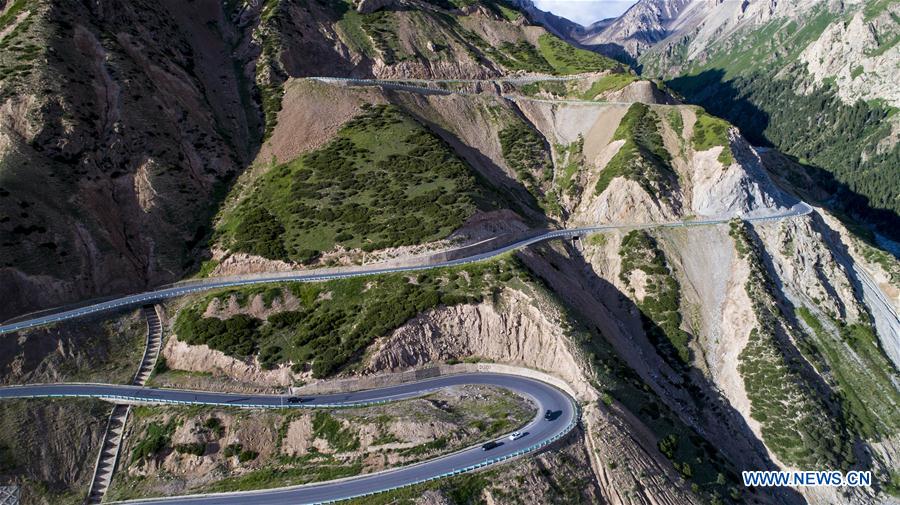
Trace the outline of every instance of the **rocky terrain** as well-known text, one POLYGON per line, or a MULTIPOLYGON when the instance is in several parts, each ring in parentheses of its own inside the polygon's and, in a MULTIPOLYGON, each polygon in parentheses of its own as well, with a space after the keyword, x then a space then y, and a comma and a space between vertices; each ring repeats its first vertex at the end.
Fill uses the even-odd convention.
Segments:
MULTIPOLYGON (((490 260, 451 268, 305 283, 258 285, 202 293, 168 301, 164 348, 151 385, 242 391, 274 391, 454 363, 514 365, 550 374, 572 388, 582 409, 582 425, 549 451, 486 471, 380 496, 387 502, 486 503, 891 503, 899 493, 900 383, 896 320, 885 313, 900 308, 900 263, 844 215, 810 162, 756 147, 761 129, 738 128, 709 111, 748 109, 687 76, 667 82, 679 95, 605 57, 565 44, 576 32, 559 23, 540 28, 533 6, 497 2, 343 1, 198 3, 163 7, 138 2, 60 8, 53 2, 4 2, 0 19, 0 63, 10 67, 9 54, 43 55, 0 80, 0 201, 6 245, 1 280, 13 295, 7 316, 64 301, 144 287, 193 274, 220 275, 396 261, 500 237, 506 241, 535 229, 609 224, 646 225, 544 243, 490 260), (855 489, 747 489, 739 482, 741 469, 871 469, 877 485, 855 489), (531 81, 376 86, 310 79, 321 74, 361 77, 491 79, 510 74, 536 75, 531 81), (829 203, 809 215, 753 224, 741 219, 784 213, 801 198, 829 203), (653 227, 711 218, 731 221, 707 226, 653 227), (71 66, 75 77, 65 90, 52 77, 71 66), (693 104, 708 92, 710 110, 693 104)), ((411 462, 476 442, 493 421, 521 419, 489 413, 499 393, 463 390, 378 409, 287 415, 217 409, 141 407, 127 427, 123 464, 112 483, 114 497, 233 490, 327 479, 411 462)), ((875 174, 858 192, 885 178, 896 152, 891 116, 894 4, 879 2, 724 2, 643 1, 601 31, 640 64, 667 77, 718 68, 716 62, 756 61, 775 35, 743 54, 735 48, 775 23, 822 27, 783 35, 805 43, 771 61, 791 79, 760 78, 760 83, 815 101, 817 85, 834 86, 822 103, 855 107, 827 125, 836 134, 858 118, 868 129, 858 146, 875 174), (735 53, 711 49, 734 35, 735 53), (808 75, 785 71, 802 58, 808 75)), ((1 381, 118 380, 140 359, 139 319, 127 314, 107 322, 84 320, 5 336, 1 381)), ((93 434, 76 442, 80 450, 45 460, 68 469, 55 477, 33 463, 2 474, 6 482, 38 482, 75 496, 85 477, 70 468, 96 444, 93 434)), ((73 403, 54 403, 36 417, 56 423, 62 409, 89 410, 71 416, 92 434, 103 414, 73 403)), ((766 131, 819 134, 821 129, 774 123, 766 131)), ((22 458, 34 437, 26 435, 2 452, 22 458)), ((850 150, 821 138, 801 148, 850 150)), ((14 426, 24 404, 3 408, 14 426)), ((61 447, 70 435, 58 433, 50 447, 61 447)))
POLYGON ((40 327, 11 334, 1 339, 0 382, 9 385, 33 382, 53 382, 76 381, 120 383, 129 383, 136 372, 144 351, 147 334, 146 322, 138 311, 128 312, 66 322, 52 327, 40 327))

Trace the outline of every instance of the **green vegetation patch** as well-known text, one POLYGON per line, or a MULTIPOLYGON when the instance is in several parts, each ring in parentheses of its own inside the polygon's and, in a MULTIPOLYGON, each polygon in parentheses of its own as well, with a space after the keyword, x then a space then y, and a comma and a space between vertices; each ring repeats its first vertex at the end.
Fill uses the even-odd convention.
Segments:
POLYGON ((671 156, 664 146, 659 127, 659 116, 648 106, 641 103, 632 104, 614 133, 613 139, 626 141, 602 171, 595 188, 595 192, 598 196, 604 192, 614 178, 621 176, 639 183, 643 189, 650 194, 665 198, 673 192, 677 179, 671 164, 671 156))
POLYGON ((247 197, 222 216, 218 233, 230 249, 276 259, 303 263, 312 261, 323 251, 334 249, 336 245, 367 250, 418 244, 444 238, 464 223, 479 207, 492 208, 469 167, 440 139, 394 106, 371 106, 341 128, 335 139, 322 148, 275 167, 255 182, 247 197))
POLYGON ((680 109, 676 107, 673 107, 666 116, 671 127, 679 137, 683 137, 684 128, 684 124, 682 114, 680 109))
POLYGON ((301 483, 318 482, 356 476, 362 472, 362 464, 358 462, 317 462, 313 457, 310 462, 302 466, 287 468, 274 468, 270 467, 252 471, 242 475, 222 479, 204 488, 203 492, 223 492, 246 491, 294 485, 301 483))
POLYGON ((695 109, 697 119, 694 124, 693 131, 692 144, 695 151, 705 151, 717 146, 721 146, 724 148, 717 159, 724 165, 728 166, 734 162, 734 157, 730 145, 727 133, 731 125, 726 121, 708 114, 701 109, 695 109))
POLYGON ((266 0, 261 11, 260 23, 255 30, 254 36, 260 43, 260 55, 257 63, 255 80, 259 94, 259 100, 264 116, 265 128, 263 140, 270 138, 277 124, 277 118, 282 106, 282 101, 284 92, 283 85, 288 76, 284 71, 280 62, 282 29, 279 25, 281 21, 281 0, 266 0))
POLYGON ((521 40, 515 43, 505 42, 499 45, 503 56, 498 55, 499 62, 512 71, 521 70, 533 72, 554 73, 554 68, 536 48, 532 44, 525 40, 521 40))
POLYGON ((796 309, 797 315, 812 331, 811 338, 813 350, 806 353, 821 372, 829 371, 851 427, 864 439, 876 441, 889 437, 900 431, 900 394, 894 386, 897 380, 896 371, 880 347, 871 326, 864 324, 845 325, 833 319, 827 327, 809 308, 801 306, 796 309))
POLYGON ((331 448, 337 451, 342 452, 352 451, 358 449, 360 445, 360 441, 357 433, 351 427, 343 427, 342 424, 329 413, 325 411, 319 411, 314 414, 313 423, 313 433, 315 437, 326 440, 331 448))
POLYGON ((555 178, 556 185, 564 192, 570 195, 574 195, 580 192, 580 188, 576 181, 575 176, 582 167, 584 159, 583 155, 584 141, 583 135, 579 134, 575 142, 566 145, 558 144, 555 146, 559 169, 555 178))
POLYGON ((802 469, 828 468, 846 469, 853 465, 854 459, 852 438, 846 428, 842 414, 822 393, 812 381, 808 364, 792 349, 791 342, 800 340, 790 335, 790 330, 772 292, 772 282, 764 268, 758 247, 747 224, 732 220, 730 234, 739 245, 738 252, 751 266, 746 288, 759 326, 752 329, 746 347, 740 352, 738 369, 751 403, 751 417, 759 422, 766 445, 784 462, 802 469))
POLYGON ((628 233, 623 239, 619 252, 622 261, 620 275, 620 279, 627 284, 630 283, 630 276, 633 271, 642 270, 646 276, 644 288, 645 296, 637 304, 641 311, 641 318, 645 333, 664 358, 676 368, 683 368, 691 362, 692 353, 689 347, 691 335, 681 329, 682 318, 680 310, 680 286, 669 266, 665 256, 654 239, 646 231, 635 230, 628 233))
POLYGON ((608 92, 620 90, 639 79, 636 75, 629 73, 612 73, 592 82, 591 87, 582 94, 581 98, 588 100, 595 100, 597 96, 608 92))
POLYGON ((29 5, 29 0, 14 0, 0 17, 0 30, 7 28, 29 5))
POLYGON ((395 64, 410 57, 403 51, 398 34, 398 29, 396 17, 393 12, 386 10, 379 10, 361 16, 361 26, 369 36, 376 49, 386 64, 395 64))
POLYGON ((542 193, 540 185, 553 179, 553 166, 543 138, 533 127, 521 120, 516 120, 498 132, 504 160, 514 171, 527 190, 537 199, 545 210, 552 210, 552 206, 549 201, 542 193))
POLYGON ((528 96, 536 96, 543 93, 559 97, 565 97, 568 93, 568 87, 565 82, 556 80, 554 81, 537 81, 524 84, 518 87, 518 90, 522 93, 528 96))
POLYGON ((281 298, 291 295, 302 304, 297 310, 276 312, 263 321, 244 314, 239 314, 224 320, 202 316, 213 299, 224 301, 233 298, 245 301, 272 291, 272 286, 231 289, 207 295, 181 310, 176 318, 175 329, 179 339, 190 344, 205 344, 242 360, 256 354, 265 368, 291 361, 298 371, 310 365, 315 377, 326 377, 359 358, 363 350, 377 338, 388 333, 419 313, 437 306, 481 301, 485 295, 517 276, 517 271, 510 260, 500 260, 454 269, 443 269, 421 274, 413 280, 402 274, 335 280, 324 283, 295 283, 278 286, 281 298))
POLYGON ((173 435, 176 425, 174 421, 170 421, 166 424, 152 423, 148 426, 141 439, 135 446, 132 451, 131 458, 132 463, 155 457, 167 450, 171 449, 171 436, 173 435))
POLYGON ((545 60, 552 66, 554 73, 566 75, 590 72, 598 72, 620 68, 620 63, 594 52, 577 48, 553 35, 545 33, 539 37, 538 44, 539 51, 545 60))
POLYGON ((335 27, 342 35, 348 46, 365 56, 372 57, 376 55, 374 46, 366 31, 363 27, 363 16, 354 8, 348 5, 342 14, 341 19, 335 23, 335 27))

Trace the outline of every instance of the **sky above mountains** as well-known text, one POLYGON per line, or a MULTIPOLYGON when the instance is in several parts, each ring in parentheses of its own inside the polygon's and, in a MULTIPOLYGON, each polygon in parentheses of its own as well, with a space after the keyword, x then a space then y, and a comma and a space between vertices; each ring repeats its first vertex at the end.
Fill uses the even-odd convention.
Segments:
POLYGON ((602 19, 617 17, 625 11, 638 0, 532 0, 537 8, 557 15, 586 26, 602 19))

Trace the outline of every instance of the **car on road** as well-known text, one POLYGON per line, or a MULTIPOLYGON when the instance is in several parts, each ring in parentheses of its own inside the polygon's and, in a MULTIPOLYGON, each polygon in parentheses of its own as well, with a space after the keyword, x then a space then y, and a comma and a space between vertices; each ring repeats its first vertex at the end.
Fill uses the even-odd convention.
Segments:
POLYGON ((553 411, 549 409, 547 409, 544 416, 544 419, 549 421, 553 419, 553 411))
POLYGON ((487 451, 495 448, 501 445, 501 444, 495 441, 490 441, 482 445, 482 447, 481 447, 483 451, 487 451))
POLYGON ((525 436, 525 434, 517 431, 509 435, 509 440, 514 441, 520 439, 525 436))
POLYGON ((290 404, 297 404, 302 403, 307 400, 305 399, 300 397, 292 396, 287 398, 287 403, 290 404))

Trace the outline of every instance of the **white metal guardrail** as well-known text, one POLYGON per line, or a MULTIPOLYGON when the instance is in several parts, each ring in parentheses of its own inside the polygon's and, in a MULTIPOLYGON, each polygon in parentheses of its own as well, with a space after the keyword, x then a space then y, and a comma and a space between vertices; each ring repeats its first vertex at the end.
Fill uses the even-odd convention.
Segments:
POLYGON ((567 436, 579 424, 581 412, 579 405, 571 399, 575 414, 570 422, 563 430, 552 436, 537 443, 509 454, 490 459, 459 469, 433 476, 416 480, 402 485, 391 486, 365 493, 319 502, 319 504, 328 504, 341 502, 347 500, 361 498, 375 495, 389 491, 406 488, 437 480, 454 476, 474 471, 506 461, 517 458, 544 448, 567 436))
MULTIPOLYGON (((48 393, 46 394, 16 396, 16 398, 91 398, 105 400, 112 400, 118 403, 160 404, 179 405, 202 405, 243 408, 287 409, 294 408, 314 409, 329 408, 347 408, 371 406, 394 402, 397 399, 384 399, 343 403, 311 404, 261 404, 214 402, 195 400, 177 400, 161 398, 150 398, 132 395, 86 394, 72 393, 48 393)), ((563 429, 552 436, 519 450, 458 469, 419 479, 401 485, 389 486, 364 493, 321 502, 317 503, 327 504, 375 495, 385 492, 409 487, 474 471, 523 456, 547 447, 568 435, 580 423, 581 413, 580 404, 563 391, 572 407, 574 414, 571 420, 563 429)))
MULTIPOLYGON (((278 282, 319 282, 342 278, 348 278, 402 272, 411 272, 464 265, 489 259, 505 253, 544 241, 564 237, 571 237, 619 229, 675 228, 724 224, 735 217, 722 217, 722 218, 691 221, 680 221, 660 223, 626 224, 614 224, 550 231, 544 234, 524 239, 488 252, 476 254, 469 257, 429 264, 324 273, 296 272, 281 272, 259 277, 236 277, 199 281, 192 283, 177 284, 171 287, 150 292, 127 296, 120 299, 50 315, 0 326, 0 334, 47 324, 122 307, 161 300, 208 290, 238 286, 278 282)), ((810 206, 802 202, 784 212, 767 216, 748 217, 734 216, 749 222, 766 222, 809 214, 813 210, 810 206)))

